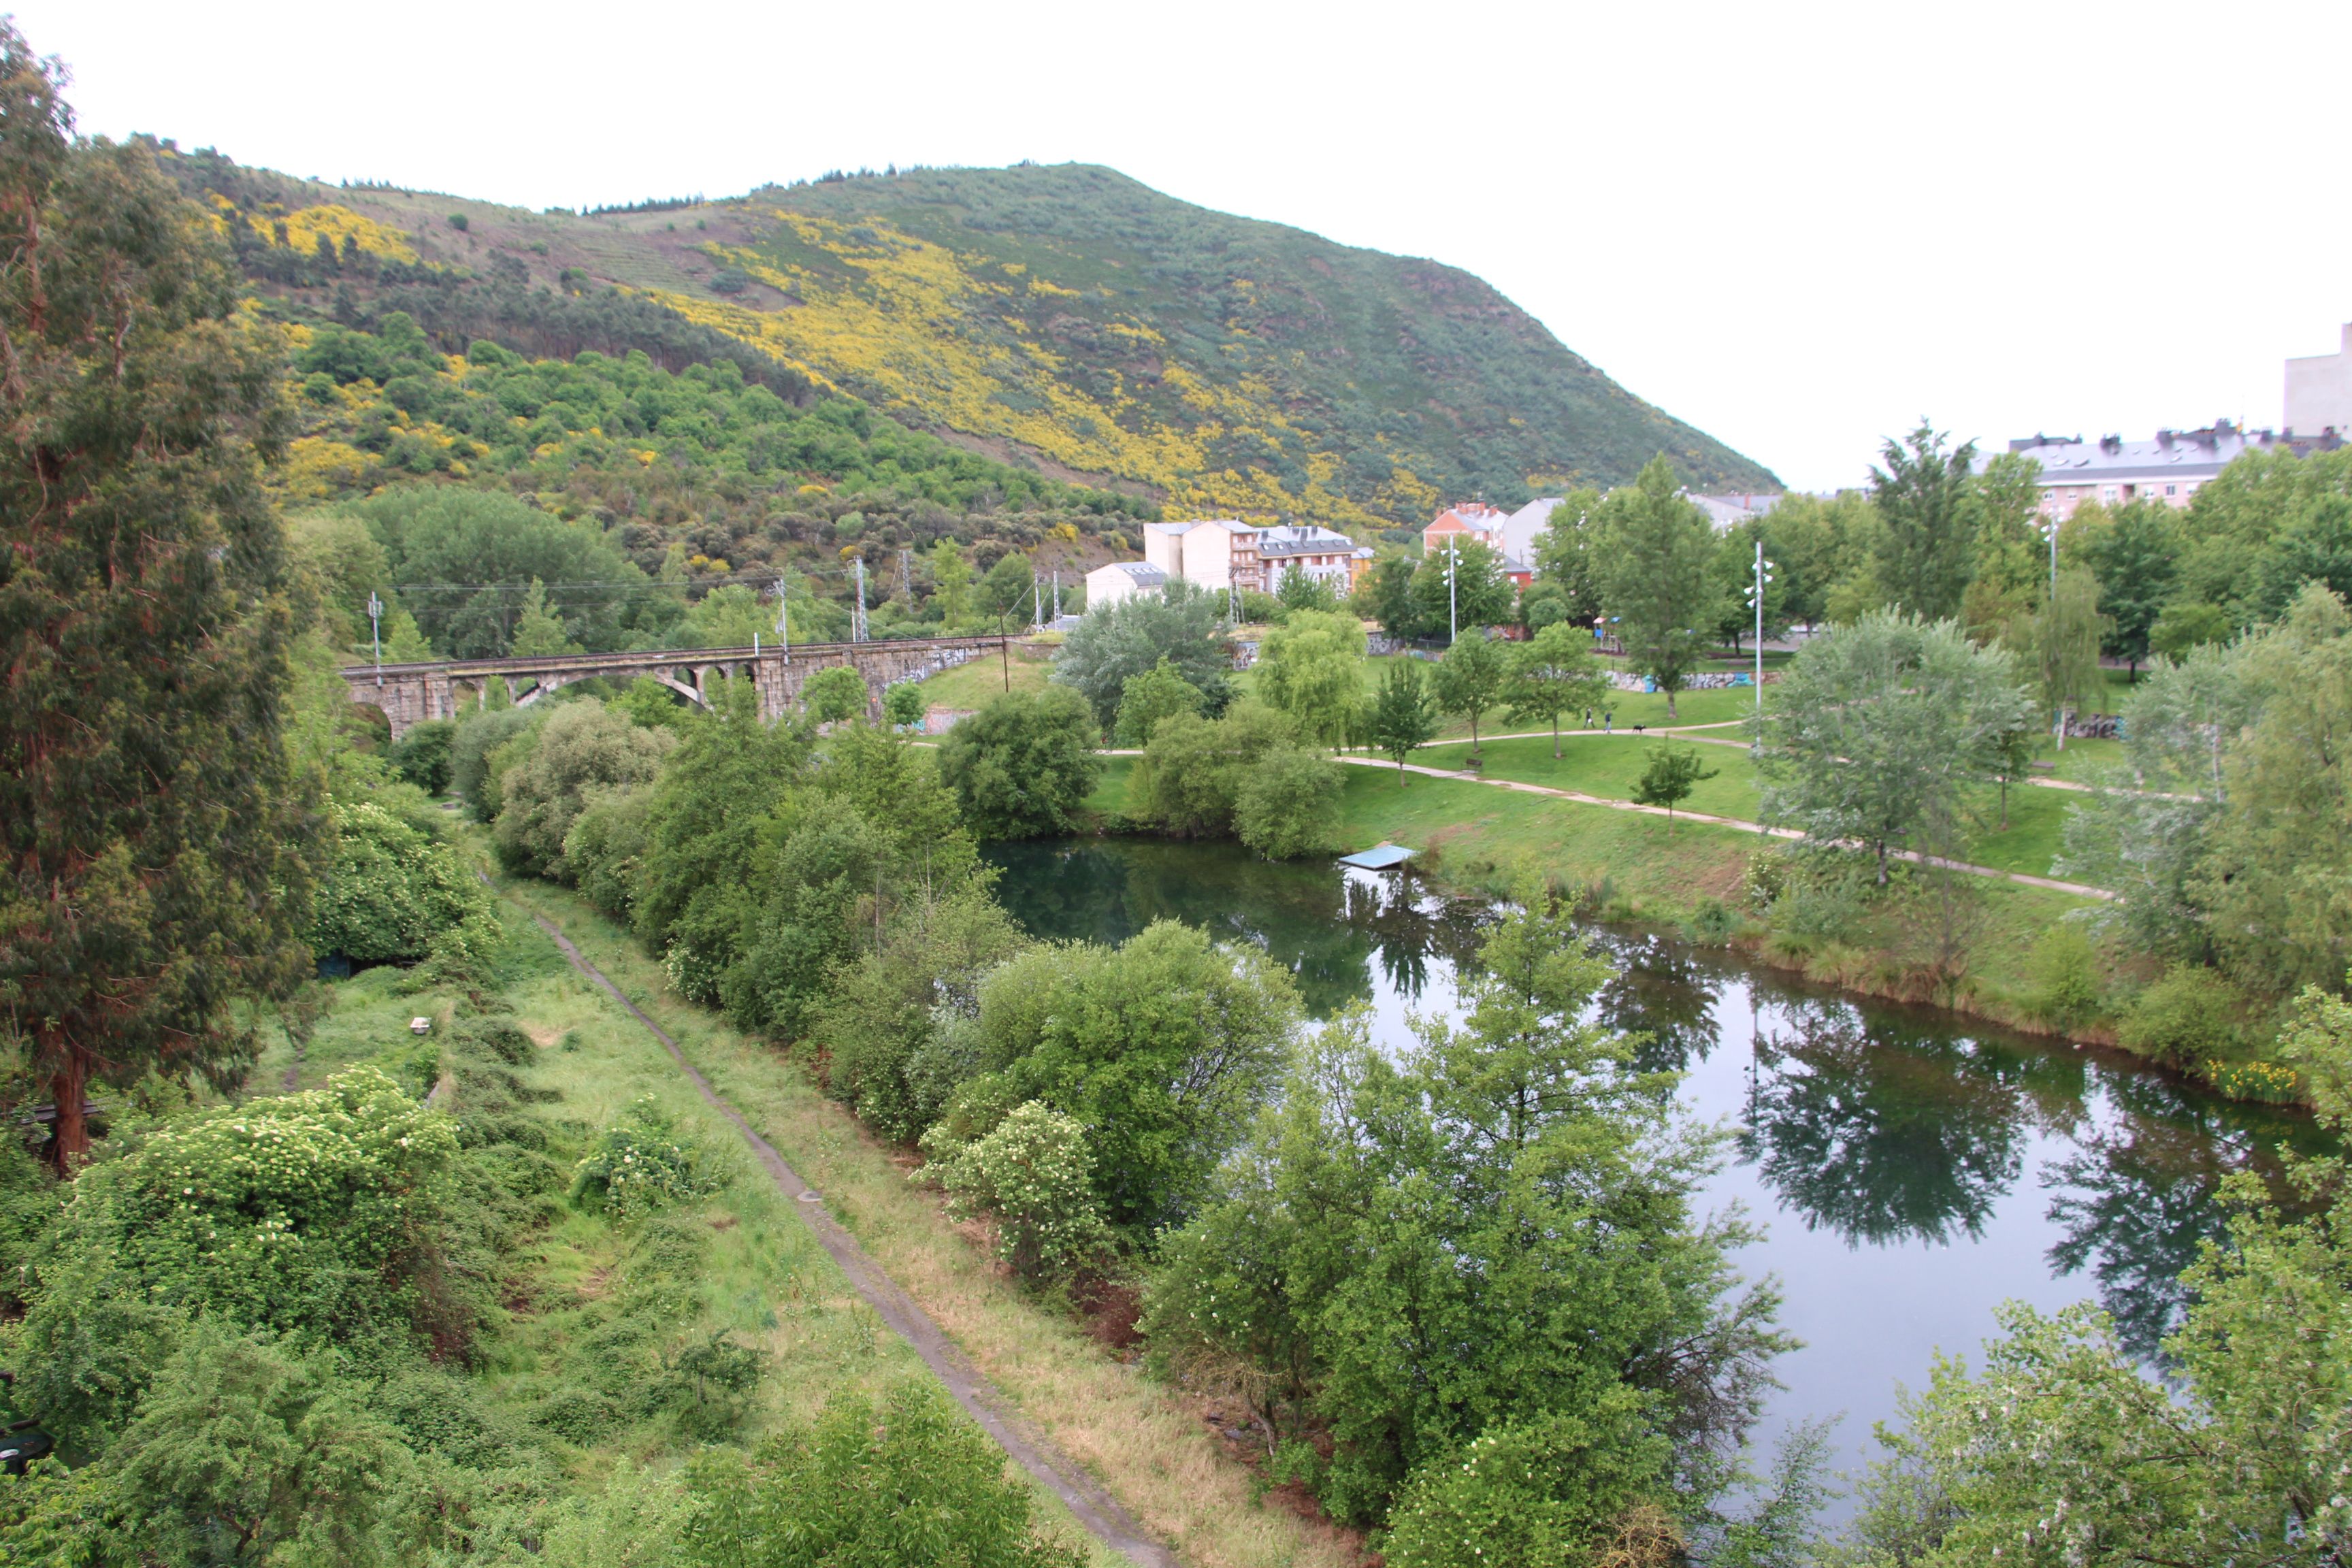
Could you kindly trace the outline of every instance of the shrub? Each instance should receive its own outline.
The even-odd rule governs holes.
[[[415,961],[440,947],[494,942],[497,926],[492,900],[451,848],[377,804],[330,802],[328,815],[333,836],[333,858],[315,894],[310,943],[319,954],[341,954],[361,963]]]
[[[373,1564],[404,1560],[422,1519],[401,1506],[416,1481],[416,1466],[396,1431],[364,1410],[357,1390],[336,1378],[331,1355],[300,1355],[279,1344],[204,1322],[194,1331],[105,1464],[111,1504],[137,1521],[142,1550],[127,1562]]]
[[[534,743],[508,768],[499,782],[499,803],[494,836],[500,858],[514,870],[572,880],[563,852],[565,840],[593,791],[641,785],[654,779],[676,739],[668,730],[642,728],[592,698],[561,706],[538,730]]]
[[[2029,964],[2030,989],[2026,1005],[2034,1017],[2063,1031],[2087,1023],[2099,1013],[2103,998],[2095,949],[2079,923],[2062,921],[2050,927],[2035,945]]]
[[[448,786],[459,797],[475,821],[488,824],[498,814],[497,777],[492,760],[509,742],[530,729],[537,717],[531,710],[495,705],[476,711],[458,722],[451,741]]]
[[[1085,700],[1069,688],[1057,686],[1037,692],[1002,694],[950,731],[939,757],[940,778],[954,794],[967,826],[982,838],[1023,838],[1066,832],[1076,826],[1082,804],[1096,784],[1101,763],[1093,752],[1097,734]]]
[[[1033,1281],[1062,1277],[1108,1250],[1111,1238],[1092,1185],[1093,1161],[1083,1128],[1072,1118],[1034,1100],[1018,1106],[984,1137],[949,1152],[945,1140],[927,1140],[927,1146],[942,1156],[916,1174],[947,1191],[951,1213],[961,1219],[984,1211],[999,1220],[999,1256],[1023,1278]]]
[[[1199,713],[1203,702],[1202,694],[1164,655],[1153,668],[1128,677],[1122,685],[1115,731],[1118,742],[1124,747],[1142,747],[1149,743],[1153,730],[1160,721],[1178,713]]]
[[[1392,1568],[1488,1568],[1493,1565],[1594,1562],[1631,1513],[1641,1509],[1666,1462],[1669,1444],[1638,1417],[1638,1395],[1615,1388],[1591,1412],[1551,1414],[1486,1428],[1459,1451],[1418,1466],[1402,1489],[1381,1550]],[[1671,1562],[1677,1556],[1629,1560]]]
[[[720,1185],[701,1150],[649,1096],[637,1100],[594,1141],[575,1169],[570,1191],[572,1201],[625,1222],[713,1191]]]
[[[1272,859],[1290,859],[1332,847],[1336,828],[1334,811],[1341,787],[1340,765],[1297,749],[1281,748],[1269,752],[1242,773],[1234,805],[1234,819],[1237,836],[1245,846]]]
[[[256,1329],[404,1334],[426,1326],[461,1335],[470,1324],[444,1266],[448,1171],[459,1145],[452,1120],[416,1102],[389,1075],[365,1066],[337,1074],[321,1089],[200,1113],[161,1128],[132,1152],[86,1171],[37,1249],[43,1288],[19,1331],[16,1368],[28,1405],[68,1426],[96,1432],[126,1415],[183,1320],[205,1314]]]
[[[563,839],[562,862],[575,887],[592,904],[625,923],[634,909],[637,879],[647,840],[646,825],[651,793],[644,789],[613,788],[585,792],[582,810]]]
[[[447,788],[450,777],[451,747],[457,726],[454,720],[427,720],[412,726],[391,749],[388,759],[401,777],[430,795],[438,796]]]
[[[837,665],[815,672],[807,679],[801,690],[802,703],[810,721],[821,723],[844,721],[866,713],[869,696],[865,680],[855,669]]]
[[[897,1568],[919,1562],[964,1568],[1083,1568],[1085,1552],[1044,1530],[1027,1486],[1006,1477],[1003,1451],[929,1385],[909,1381],[893,1390],[880,1412],[861,1394],[836,1394],[812,1423],[766,1441],[752,1457],[714,1452],[694,1462],[688,1483],[700,1502],[687,1527],[688,1562],[701,1568]]]
[[[1181,712],[1157,721],[1130,785],[1135,814],[1181,836],[1221,836],[1233,832],[1235,805],[1247,772],[1276,751],[1297,749],[1297,728],[1289,716],[1255,702],[1243,702],[1215,720]]]
[[[893,726],[905,727],[919,725],[924,721],[928,710],[928,703],[919,685],[911,681],[903,681],[888,688],[884,694],[883,708],[886,721]]]
[[[2170,970],[2135,1000],[2121,1021],[2117,1037],[2125,1048],[2175,1069],[2189,1069],[2210,1058],[2238,1056],[2243,1044],[2239,1022],[2249,1012],[2248,999],[2216,971],[2200,966],[2180,966]]]

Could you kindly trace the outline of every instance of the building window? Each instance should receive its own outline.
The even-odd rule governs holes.
[[[2102,499],[2106,501],[2113,502],[2118,499],[2118,491],[2116,486],[2106,486],[2102,489]]]
[[[2178,491],[2177,486],[2172,484],[2167,484],[2165,488],[2165,494],[2168,497],[2176,495]]]

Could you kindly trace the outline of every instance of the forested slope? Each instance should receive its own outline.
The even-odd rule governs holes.
[[[726,359],[790,399],[816,385],[849,392],[910,423],[1054,474],[1114,484],[1189,511],[1308,517],[1364,530],[1420,523],[1435,505],[1477,490],[1507,504],[1559,485],[1620,483],[1662,449],[1694,486],[1774,489],[1769,472],[1621,387],[1486,284],[1455,268],[1338,245],[1297,229],[1223,215],[1171,199],[1108,169],[1083,165],[858,174],[709,202],[653,203],[631,211],[539,214],[390,187],[329,187],[240,167],[208,152],[167,159],[183,185],[220,215],[247,275],[290,314],[369,323],[403,310],[448,349],[485,335],[529,355],[641,348],[665,368]]]

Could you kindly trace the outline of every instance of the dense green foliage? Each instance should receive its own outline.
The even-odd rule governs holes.
[[[982,838],[1037,837],[1071,831],[1100,770],[1093,749],[1097,737],[1085,701],[1066,687],[1051,687],[1034,693],[1004,693],[953,727],[940,749],[938,767],[941,780],[954,794],[965,819]]]
[[[1056,657],[1053,679],[1084,696],[1102,730],[1113,730],[1128,681],[1166,662],[1200,692],[1203,707],[1212,713],[1221,710],[1230,697],[1231,648],[1225,636],[1223,596],[1179,580],[1167,584],[1160,595],[1139,595],[1088,611]]]
[[[909,1382],[895,1389],[882,1410],[858,1396],[837,1396],[805,1427],[765,1442],[753,1456],[715,1455],[698,1463],[692,1479],[702,1502],[688,1529],[685,1561],[701,1568],[898,1568],[915,1562],[947,1568],[1081,1568],[1085,1552],[1042,1529],[1027,1489],[1005,1477],[1003,1453],[933,1390]]]
[[[1951,853],[1978,787],[1989,784],[2003,759],[2002,739],[2019,727],[2027,710],[2011,659],[2003,649],[1971,645],[1956,622],[1926,623],[1914,616],[1883,612],[1866,617],[1832,637],[1808,643],[1770,693],[1764,731],[1765,820],[1798,826],[1818,846],[1858,843],[1876,856],[1882,883],[1890,850],[1907,848],[1933,854]]]
[[[1167,1264],[1152,1283],[1147,1324],[1158,1353],[1246,1366],[1261,1416],[1288,1435],[1325,1429],[1336,1447],[1315,1468],[1318,1496],[1341,1517],[1380,1521],[1410,1481],[1403,1540],[1431,1552],[1444,1520],[1484,1507],[1443,1479],[1482,1438],[1547,1463],[1543,1507],[1514,1524],[1559,1552],[1591,1550],[1599,1529],[1641,1499],[1665,1500],[1675,1475],[1704,1472],[1752,1417],[1773,1336],[1763,1330],[1769,1298],[1729,1296],[1728,1233],[1702,1229],[1689,1215],[1690,1194],[1713,1158],[1707,1140],[1673,1123],[1671,1087],[1633,1068],[1633,1042],[1579,1019],[1606,974],[1559,910],[1534,908],[1507,917],[1487,940],[1463,1025],[1423,1020],[1419,1047],[1394,1060],[1370,1045],[1360,1016],[1330,1026],[1294,1068],[1276,1108],[1218,1173],[1209,1204],[1166,1245]]]
[[[2335,985],[2352,957],[2352,919],[2339,890],[2352,864],[2352,845],[2344,838],[2346,763],[2335,740],[2352,699],[2352,617],[2333,593],[2315,584],[2306,587],[2283,621],[2231,645],[2202,647],[2154,671],[2126,707],[2126,772],[2068,821],[2064,866],[2069,873],[2101,878],[2119,893],[2111,921],[2136,945],[2173,961],[2219,963],[2245,988],[2274,996],[2301,984]]]
[[[440,959],[436,970],[474,973],[478,955],[497,942],[488,896],[432,826],[407,819],[373,800],[332,804],[327,815],[334,850],[321,875],[308,940],[314,952],[366,963]]]
[[[1301,746],[1296,724],[1288,716],[1254,702],[1238,703],[1215,721],[1185,710],[1159,721],[1130,782],[1129,816],[1178,837],[1234,837],[1270,858],[1288,858],[1328,846],[1339,786],[1338,765]]]
[[[1291,716],[1301,738],[1319,745],[1337,745],[1345,739],[1360,703],[1360,677],[1367,640],[1360,622],[1355,616],[1333,611],[1293,609],[1283,625],[1268,629],[1260,648],[1256,691],[1266,704]]]

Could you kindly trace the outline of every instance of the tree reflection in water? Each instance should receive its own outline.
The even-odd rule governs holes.
[[[2224,1175],[2248,1169],[2264,1175],[2276,1199],[2291,1200],[2276,1150],[2280,1141],[2305,1142],[2307,1128],[2283,1118],[2249,1127],[2255,1111],[2191,1096],[2178,1084],[2144,1075],[2114,1073],[2100,1076],[2112,1115],[2079,1139],[2075,1152],[2045,1170],[2042,1184],[2053,1193],[2047,1215],[2067,1233],[2047,1254],[2053,1272],[2067,1276],[2087,1268],[2128,1352],[2146,1361],[2159,1362],[2162,1340],[2177,1327],[2188,1300],[2179,1275],[2196,1261],[2201,1243],[2223,1237],[2227,1216],[2214,1200]]]
[[[1982,1237],[2001,1197],[2016,1189],[2030,1141],[2039,1132],[2064,1148],[2042,1173],[2050,1223],[2063,1234],[2042,1261],[2056,1275],[2085,1273],[2133,1352],[2152,1357],[2182,1306],[2179,1274],[2223,1225],[2213,1194],[2225,1173],[2246,1168],[2275,1173],[2278,1142],[2320,1144],[2308,1121],[2225,1104],[2164,1079],[1898,1009],[1811,994],[1758,973],[1744,976],[1750,1005],[1760,1017],[1738,1151],[1783,1206],[1855,1247],[1923,1240],[1944,1245]],[[1233,845],[1120,839],[991,846],[1003,903],[1038,937],[1120,943],[1160,918],[1185,921],[1223,940],[1255,943],[1296,973],[1308,1009],[1318,1017],[1381,991],[1424,1006],[1474,955],[1492,914],[1483,900],[1437,898],[1411,872],[1345,873],[1326,861],[1272,865]],[[1738,966],[1651,936],[1596,931],[1618,973],[1595,1003],[1601,1022],[1644,1036],[1643,1067],[1705,1074],[1719,1038],[1738,1039],[1747,1020],[1734,1016]],[[1736,1109],[1720,1101],[1700,1109],[1708,1117]]]
[[[1708,1057],[1721,1035],[1716,1014],[1727,979],[1719,964],[1655,937],[1597,931],[1593,940],[1617,971],[1597,997],[1597,1019],[1611,1028],[1646,1037],[1636,1060],[1642,1070],[1682,1072]]]
[[[1104,843],[991,845],[989,857],[1000,869],[998,896],[1034,936],[1118,945],[1161,918],[1192,923],[1222,941],[1252,942],[1296,973],[1308,1013],[1321,1018],[1372,994],[1371,964],[1376,956],[1388,984],[1410,1000],[1421,997],[1436,965],[1459,964],[1473,956],[1491,915],[1483,901],[1438,898],[1409,873],[1335,873],[1328,862],[1269,863],[1233,845],[1128,839]]]
[[[1996,1202],[2020,1176],[2024,1136],[2019,1089],[1972,1041],[1928,1037],[1882,1040],[1853,1007],[1843,1002],[1811,1000],[1785,1008],[1785,1027],[1756,1040],[1757,1074],[1748,1124],[1738,1137],[1741,1155],[1811,1228],[1828,1227],[1855,1247],[1917,1238],[1943,1244],[1958,1235],[1978,1237]]]

